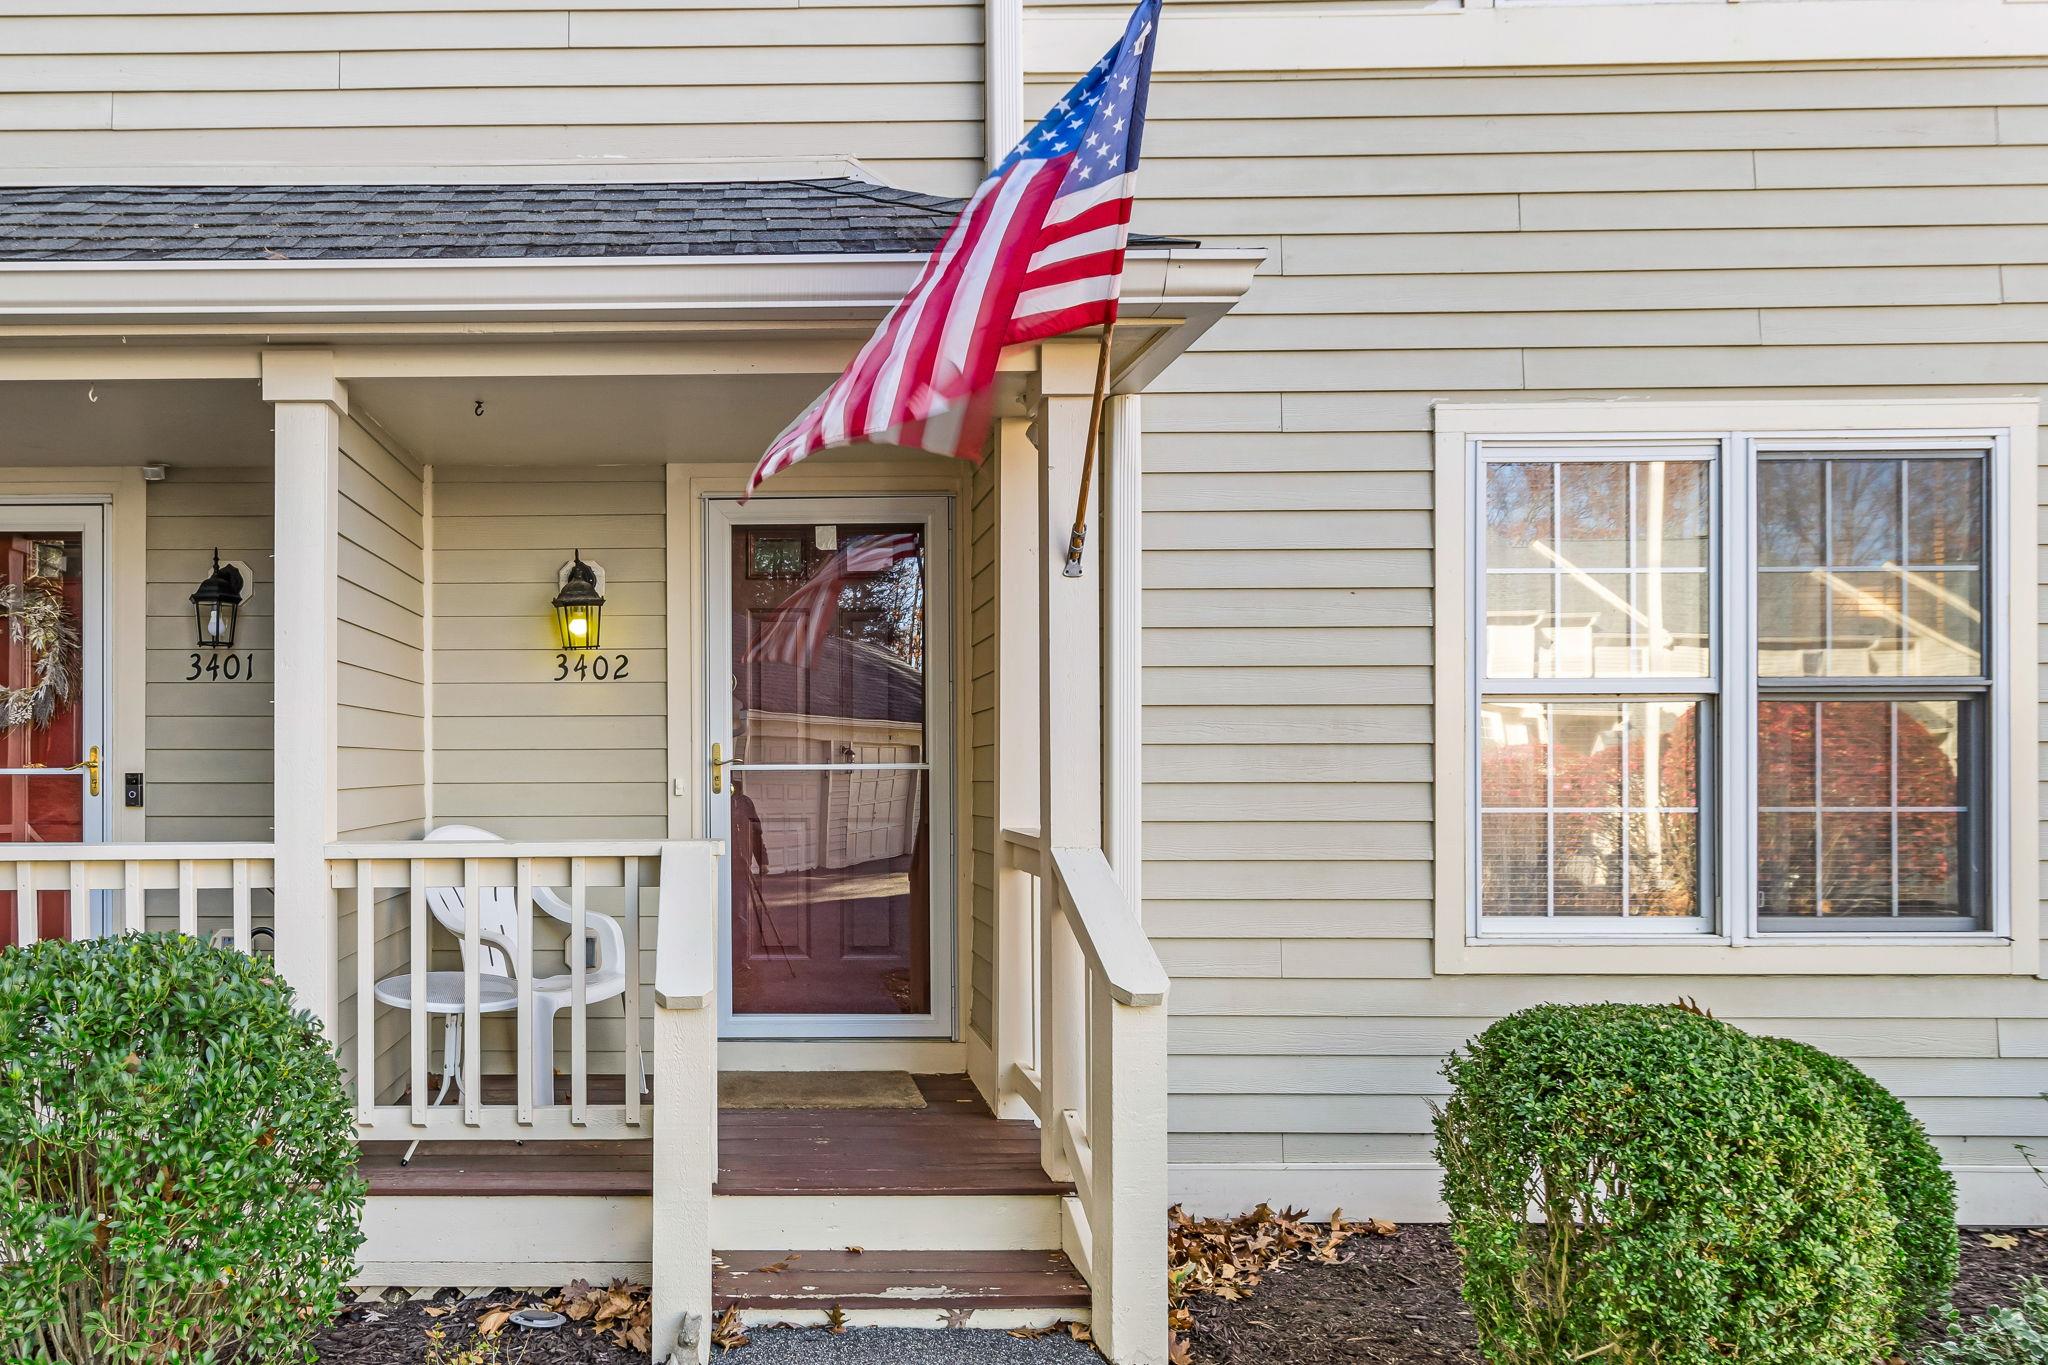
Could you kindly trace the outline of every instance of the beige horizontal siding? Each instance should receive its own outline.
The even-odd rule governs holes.
[[[434,810],[437,823],[472,823],[509,838],[645,838],[667,834],[666,777],[665,518],[641,510],[662,505],[665,475],[659,467],[495,468],[451,465],[434,470]],[[622,656],[628,660],[625,679],[555,678],[560,668],[550,604],[560,567],[577,550],[607,572],[601,640],[609,671]]]
[[[346,839],[407,839],[423,834],[426,814],[426,708],[424,654],[427,608],[423,479],[419,471],[362,423],[343,419],[339,476],[336,627],[338,831]]]
[[[2048,67],[1721,71],[1162,81],[1154,89],[1139,226],[1265,249],[1268,259],[1248,298],[1155,383],[1146,403],[1146,923],[1174,977],[1170,1114],[1177,1163],[1415,1163],[1429,1160],[1428,1103],[1442,1095],[1441,1058],[1504,1013],[1544,1000],[1699,1000],[1723,1018],[1854,1057],[1908,1098],[1954,1163],[2013,1166],[2015,1144],[2048,1134],[2048,985],[2037,979],[1432,977],[1431,404],[1442,399],[1641,396],[1789,398],[2040,393],[2048,373]]]
[[[475,4],[428,0],[405,4],[219,2],[114,10],[38,3],[0,15],[0,169],[53,168],[75,179],[82,167],[105,166],[116,180],[177,163],[282,164],[422,168],[491,162],[855,156],[892,181],[920,188],[963,193],[976,180],[980,155],[982,7],[977,3],[875,4],[636,3]]]
[[[157,841],[267,841],[273,836],[271,806],[274,656],[272,650],[272,489],[268,469],[179,467],[163,481],[147,483],[145,701],[145,838]],[[223,561],[245,562],[256,580],[238,619],[234,655],[254,669],[233,680],[204,674],[192,679],[194,657],[203,669],[214,651],[195,648],[197,626],[189,595],[211,570],[216,547]]]

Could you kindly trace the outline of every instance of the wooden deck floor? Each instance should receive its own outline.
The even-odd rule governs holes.
[[[939,1252],[830,1250],[809,1252],[722,1250],[715,1254],[713,1273],[714,1307],[785,1311],[940,1308],[949,1311],[1013,1307],[1080,1310],[1090,1306],[1090,1288],[1063,1252],[1040,1250],[950,1251]]]
[[[719,1111],[720,1173],[714,1192],[727,1195],[1058,1194],[1072,1187],[1048,1179],[1039,1165],[1039,1131],[1029,1122],[996,1120],[964,1075],[917,1076],[925,1109]],[[424,1142],[409,1167],[398,1166],[405,1143],[365,1142],[360,1167],[376,1195],[643,1195],[652,1192],[652,1145],[639,1141]],[[592,1102],[618,1102],[621,1077],[591,1077]],[[487,1077],[483,1095],[489,1103],[510,1103],[512,1077]]]

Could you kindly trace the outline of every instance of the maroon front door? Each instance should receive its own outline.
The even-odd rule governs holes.
[[[734,526],[730,557],[731,763],[726,770],[730,808],[730,1000],[732,1016],[917,1016],[932,1013],[931,876],[931,796],[926,743],[928,545],[923,523],[842,524],[794,522]]]

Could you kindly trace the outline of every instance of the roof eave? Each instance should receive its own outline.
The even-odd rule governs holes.
[[[882,255],[595,257],[238,261],[0,262],[0,334],[56,324],[172,326],[199,339],[215,326],[258,324],[384,323],[459,328],[466,324],[518,321],[751,321],[878,318],[905,293],[926,256],[917,252]],[[1243,296],[1264,253],[1240,248],[1135,248],[1128,257],[1121,313],[1130,318],[1186,319],[1199,332]]]

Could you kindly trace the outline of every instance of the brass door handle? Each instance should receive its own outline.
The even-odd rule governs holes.
[[[90,795],[97,797],[101,792],[101,749],[95,745],[90,748],[87,756],[82,762],[68,766],[66,771],[85,771],[88,777]]]
[[[733,761],[722,757],[722,746],[715,742],[711,747],[710,763],[711,793],[716,794],[722,793],[724,786],[724,768]]]

